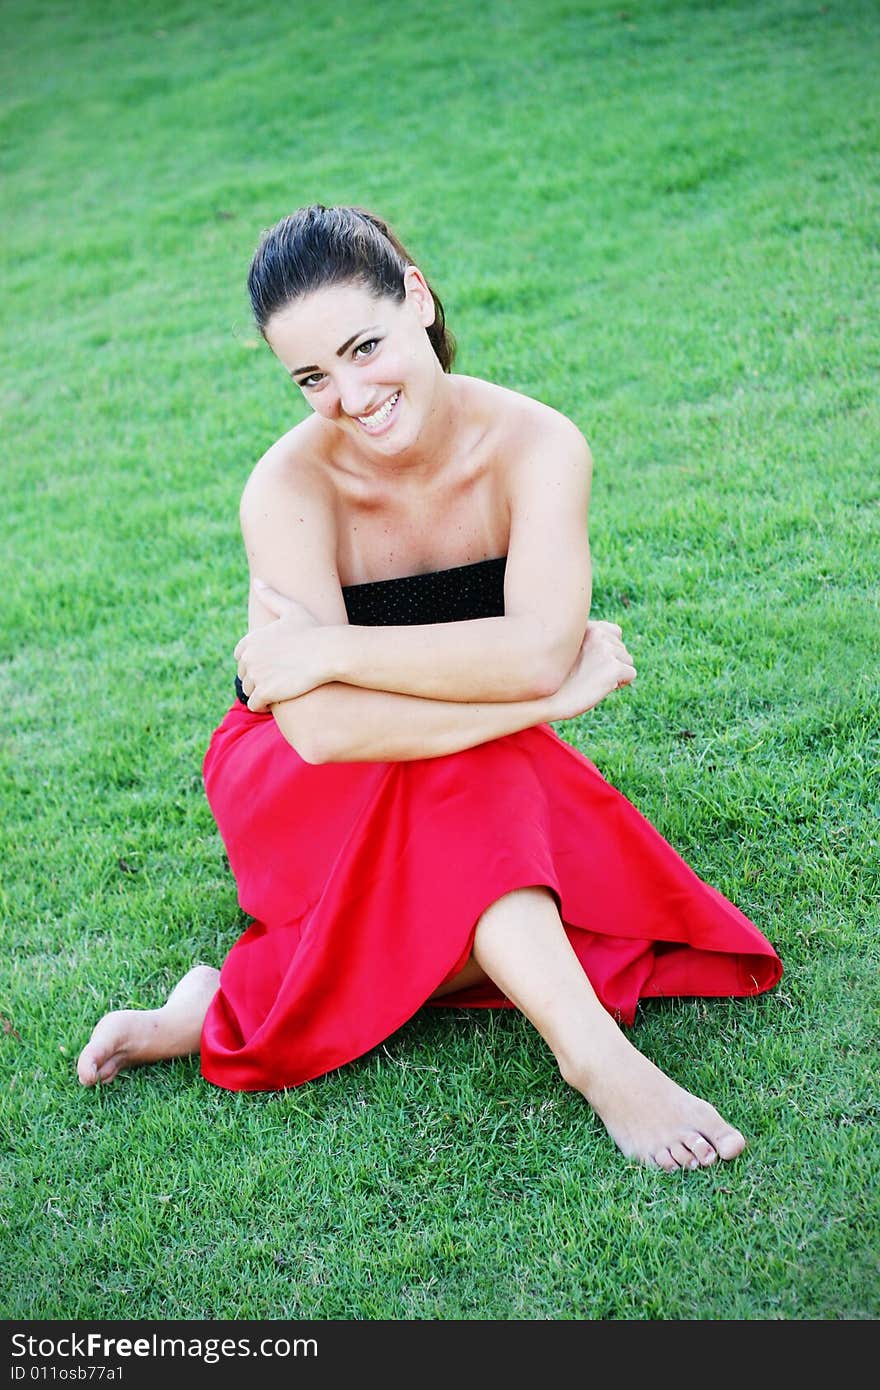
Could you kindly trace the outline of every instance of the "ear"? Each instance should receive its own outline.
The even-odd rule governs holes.
[[[406,267],[404,278],[404,287],[407,301],[415,311],[422,326],[426,328],[434,323],[436,312],[433,297],[425,279],[420,270],[415,266],[411,264]]]

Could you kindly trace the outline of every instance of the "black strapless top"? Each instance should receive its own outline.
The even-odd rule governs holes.
[[[470,620],[504,615],[504,580],[507,556],[503,556],[447,569],[341,587],[349,624],[366,626],[427,624]],[[248,703],[237,675],[235,681],[236,696],[243,703]]]

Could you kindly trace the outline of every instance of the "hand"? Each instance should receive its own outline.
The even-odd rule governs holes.
[[[550,698],[551,704],[560,712],[552,714],[551,719],[565,719],[574,717],[595,706],[611,692],[632,682],[637,676],[632,660],[622,640],[622,630],[618,625],[603,621],[589,621],[578,657],[560,689]]]
[[[238,663],[238,673],[250,710],[260,712],[279,700],[294,698],[323,683],[330,677],[322,668],[317,635],[321,630],[318,619],[302,604],[259,582],[255,581],[260,602],[275,616],[274,620],[247,633],[234,648],[234,656]]]

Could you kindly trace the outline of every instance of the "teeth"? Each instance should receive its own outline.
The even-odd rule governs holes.
[[[361,423],[368,426],[382,424],[387,419],[394,407],[399,396],[399,392],[395,392],[393,396],[378,410],[370,415],[357,417]]]

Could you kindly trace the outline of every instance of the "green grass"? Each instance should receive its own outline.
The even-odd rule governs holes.
[[[354,4],[37,3],[5,5],[2,74],[4,519],[2,549],[0,859],[5,947],[0,972],[3,1156],[0,1315],[25,1318],[871,1318],[879,1313],[877,1111],[877,366],[877,13],[869,0],[612,4],[576,0]],[[461,346],[458,368],[536,395],[575,417],[594,446],[594,615],[620,620],[640,674],[636,687],[565,729],[699,871],[751,915],[779,948],[787,972],[777,992],[755,1001],[663,1002],[641,1010],[633,1040],[684,1084],[713,1100],[751,1139],[738,1163],[675,1179],[625,1164],[585,1105],[558,1080],[546,1048],[519,1016],[425,1012],[362,1061],[286,1095],[232,1095],[208,1086],[191,1060],[128,1073],[103,1093],[78,1088],[72,1062],[106,1007],[155,1005],[196,958],[219,962],[245,924],[200,782],[200,758],[231,697],[231,649],[245,628],[245,570],[237,527],[237,498],[253,462],[303,409],[250,325],[243,279],[261,228],[311,200],[366,203],[390,218],[438,288]]]

